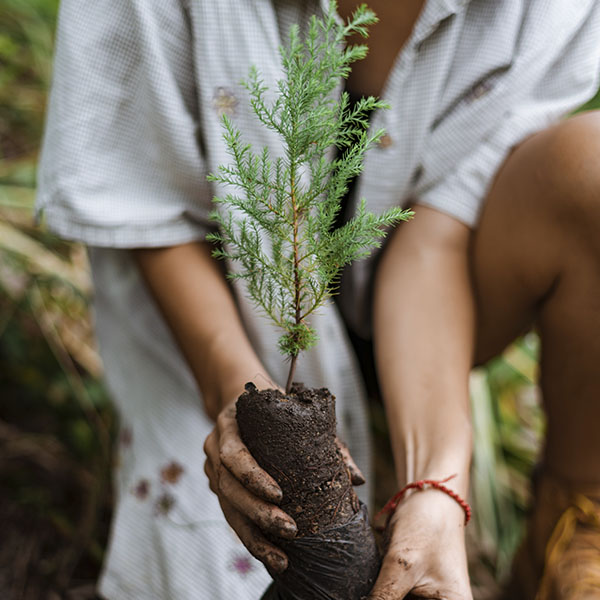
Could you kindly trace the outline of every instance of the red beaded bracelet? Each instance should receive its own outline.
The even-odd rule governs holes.
[[[422,491],[427,485],[431,488],[437,489],[447,494],[457,502],[465,512],[465,525],[470,521],[472,511],[470,505],[455,492],[443,484],[457,476],[458,475],[454,474],[442,480],[421,480],[414,482],[408,484],[393,496],[375,516],[376,521],[381,515],[387,515],[385,527],[375,527],[379,530],[385,530],[393,513],[400,502],[404,497],[405,493],[410,489],[416,489]]]

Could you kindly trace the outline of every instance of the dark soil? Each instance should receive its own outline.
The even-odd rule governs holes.
[[[360,504],[351,484],[350,475],[336,443],[335,399],[327,389],[308,389],[296,383],[288,396],[277,390],[258,391],[250,382],[237,402],[237,419],[242,439],[259,464],[278,482],[283,492],[282,509],[295,519],[298,527],[298,535],[295,541],[274,540],[288,555],[291,565],[282,576],[278,576],[274,585],[264,598],[271,600],[310,600],[317,598],[336,600],[358,600],[366,596],[374,583],[380,564],[375,541],[367,519],[366,511]]]
[[[277,390],[266,390],[258,392],[252,384],[247,384],[245,393],[237,401],[237,415],[242,439],[262,467],[278,482],[283,492],[282,509],[295,519],[298,527],[298,536],[313,534],[336,525],[346,523],[358,510],[358,500],[353,490],[349,475],[335,441],[335,398],[325,389],[307,389],[296,384],[288,397]]]

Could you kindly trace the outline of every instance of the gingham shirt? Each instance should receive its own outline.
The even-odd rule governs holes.
[[[108,598],[206,598],[255,597],[265,578],[237,587],[226,571],[225,536],[209,528],[221,523],[217,503],[208,492],[201,466],[201,444],[211,425],[201,411],[194,382],[125,249],[176,244],[203,239],[210,226],[211,197],[222,192],[207,183],[205,174],[230,161],[223,141],[220,114],[227,112],[254,146],[280,153],[280,141],[254,119],[242,81],[254,64],[271,90],[282,73],[278,51],[291,22],[305,23],[310,12],[322,10],[327,2],[280,0],[63,0],[60,13],[54,76],[39,176],[38,206],[52,231],[90,245],[96,289],[97,328],[111,392],[134,436],[122,458],[115,523],[102,591]],[[353,201],[364,196],[371,210],[380,211],[392,205],[424,204],[475,227],[490,181],[511,148],[526,136],[549,125],[594,95],[600,72],[600,1],[590,0],[428,0],[381,93],[393,108],[373,115],[372,126],[388,131],[385,142],[368,153]],[[365,470],[368,465],[368,448],[361,404],[363,392],[340,318],[331,304],[316,318],[321,344],[300,361],[299,379],[310,385],[328,385],[340,399],[339,426]],[[286,372],[276,350],[276,333],[241,294],[238,304],[251,340],[273,377],[282,383]],[[369,259],[355,264],[345,278],[342,299],[346,318],[359,331],[367,329],[366,291],[373,263]],[[173,511],[180,528],[157,521],[156,511],[141,501],[136,491],[164,490],[175,498]],[[183,484],[171,487],[158,474],[170,458],[185,466]]]
[[[260,127],[251,112],[246,91],[239,84],[255,64],[272,90],[281,74],[278,48],[291,22],[304,22],[313,2],[251,0],[163,0],[101,0],[87,5],[67,0],[62,5],[54,79],[40,173],[39,209],[44,209],[48,225],[63,236],[96,246],[123,248],[174,244],[202,238],[209,226],[207,218],[215,190],[204,180],[207,172],[230,160],[224,149],[219,115],[227,111],[244,131],[247,141],[277,149],[280,141]],[[364,197],[376,212],[394,204],[425,204],[449,214],[474,227],[491,178],[513,145],[574,109],[594,93],[600,71],[600,6],[597,0],[429,0],[394,65],[382,94],[393,108],[374,115],[372,126],[387,129],[386,143],[368,153],[355,198]],[[364,329],[364,290],[372,263],[363,260],[351,269],[345,289],[353,302],[345,312],[357,329]]]

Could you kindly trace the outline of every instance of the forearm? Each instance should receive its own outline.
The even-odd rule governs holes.
[[[463,496],[467,495],[469,466],[471,454],[471,431],[469,411],[468,380],[473,351],[474,308],[468,269],[467,253],[469,233],[466,227],[431,209],[418,208],[415,220],[394,233],[380,263],[376,277],[374,317],[376,361],[388,419],[399,484],[426,478],[441,478],[455,473],[459,476],[449,485]]]
[[[210,256],[210,244],[202,242],[163,248],[134,250],[133,254],[146,281],[177,341],[195,377],[203,397],[208,415],[215,419],[222,406],[240,394],[246,382],[258,378],[267,382],[266,372],[248,340],[230,289],[216,260]]]

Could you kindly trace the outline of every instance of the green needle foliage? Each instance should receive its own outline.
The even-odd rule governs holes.
[[[220,229],[208,238],[217,244],[214,256],[238,262],[242,268],[228,277],[246,279],[249,296],[284,332],[279,341],[280,350],[292,359],[287,387],[289,392],[298,353],[314,345],[318,336],[306,319],[336,291],[343,266],[370,253],[371,249],[380,245],[388,227],[411,216],[410,212],[395,207],[379,216],[367,211],[364,199],[360,203],[355,217],[336,230],[334,225],[350,181],[362,171],[364,153],[383,136],[383,130],[370,132],[368,118],[371,111],[388,107],[385,103],[373,97],[363,98],[352,108],[348,94],[336,94],[341,79],[349,76],[351,63],[367,56],[367,45],[347,45],[347,39],[355,33],[367,38],[367,27],[377,21],[375,14],[362,4],[346,24],[336,19],[336,2],[332,0],[325,20],[312,17],[307,35],[302,40],[297,25],[291,29],[289,44],[280,50],[285,77],[279,81],[277,98],[269,104],[264,95],[268,91],[256,69],[252,68],[246,85],[254,112],[263,125],[281,136],[283,156],[273,157],[267,148],[256,154],[230,120],[224,115],[224,138],[234,164],[220,167],[209,179],[232,186],[242,193],[214,199],[226,209],[212,214]]]

